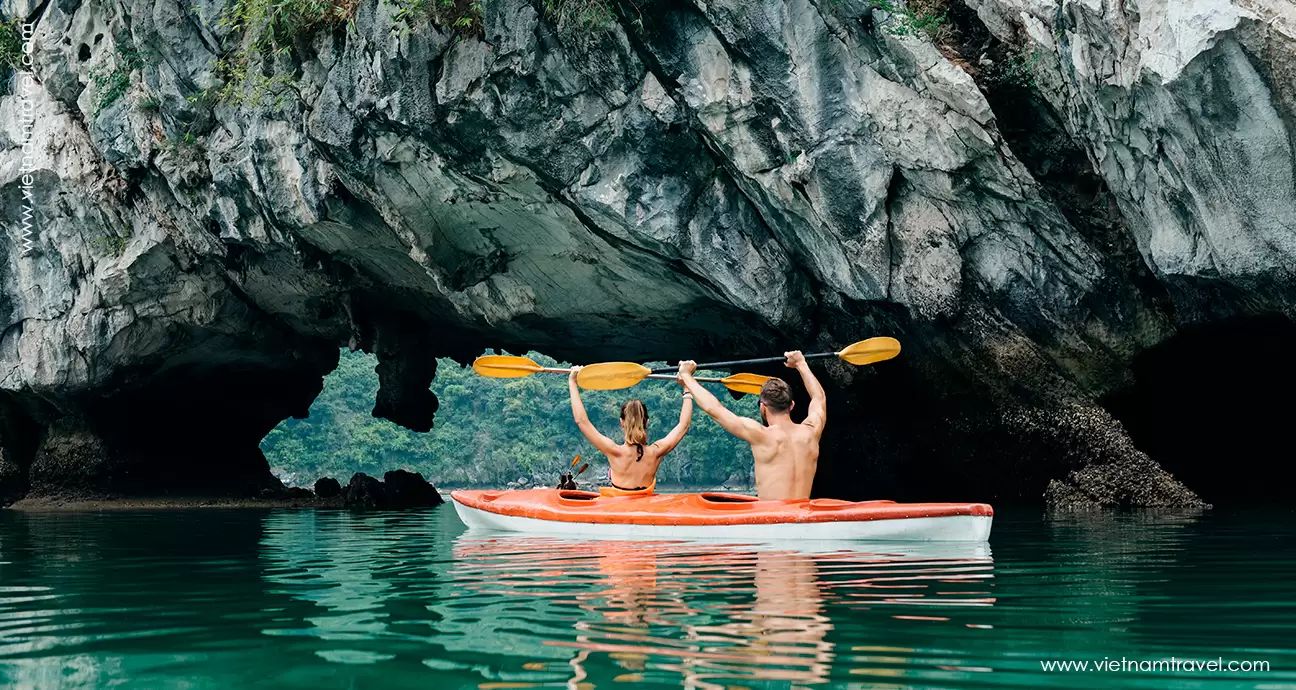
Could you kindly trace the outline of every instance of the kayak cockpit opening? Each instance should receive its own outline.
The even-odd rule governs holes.
[[[703,500],[716,503],[744,503],[755,502],[760,500],[756,497],[738,494],[718,493],[705,492],[700,495]]]
[[[559,497],[563,499],[584,501],[593,500],[599,498],[600,494],[596,492],[592,492],[576,490],[563,490],[559,492]]]

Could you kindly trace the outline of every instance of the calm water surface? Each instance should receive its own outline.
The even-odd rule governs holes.
[[[1129,515],[1050,520],[1035,511],[999,511],[989,547],[862,544],[752,544],[590,541],[467,534],[449,505],[428,512],[369,514],[319,511],[187,510],[51,514],[0,513],[0,686],[14,688],[100,687],[161,688],[618,688],[634,684],[695,688],[898,687],[1296,687],[1296,515],[1291,511],[1215,511],[1198,516]],[[1102,661],[1101,659],[1267,661],[1271,670],[1260,673],[1193,671],[1043,672],[1041,660]]]

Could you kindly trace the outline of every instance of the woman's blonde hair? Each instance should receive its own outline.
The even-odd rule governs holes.
[[[648,414],[644,403],[636,398],[628,401],[621,406],[620,417],[622,422],[627,444],[642,446],[647,443],[647,434],[646,429],[648,422]]]

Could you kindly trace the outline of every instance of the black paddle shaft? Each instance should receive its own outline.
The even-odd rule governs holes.
[[[697,365],[697,369],[721,369],[744,365],[780,363],[787,361],[785,356],[771,357],[700,364]],[[828,352],[803,355],[806,360],[827,358],[837,356],[837,352]],[[652,374],[678,372],[679,366],[652,369]]]

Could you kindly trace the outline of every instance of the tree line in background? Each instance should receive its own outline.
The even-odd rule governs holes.
[[[582,437],[572,418],[565,375],[543,373],[516,379],[489,379],[448,359],[440,360],[432,389],[441,400],[432,431],[417,433],[370,415],[378,384],[374,356],[342,350],[339,367],[325,378],[323,391],[312,405],[308,419],[285,419],[260,444],[274,473],[288,485],[309,486],[319,477],[332,476],[345,483],[355,471],[377,476],[390,469],[417,471],[438,486],[504,487],[514,483],[555,485],[577,454],[591,466],[577,481],[584,489],[606,481],[607,460]],[[747,445],[729,434],[695,406],[690,432],[676,449],[666,457],[658,473],[658,485],[695,488],[752,486],[752,458]],[[650,413],[649,439],[663,437],[678,421],[683,389],[673,381],[647,380],[632,388],[618,391],[581,391],[590,419],[606,436],[622,441],[618,420],[620,403],[632,398],[642,399]],[[713,392],[738,413],[756,418],[759,409],[754,395],[735,402],[724,389],[711,383]],[[525,355],[546,366],[569,366],[534,352]]]

